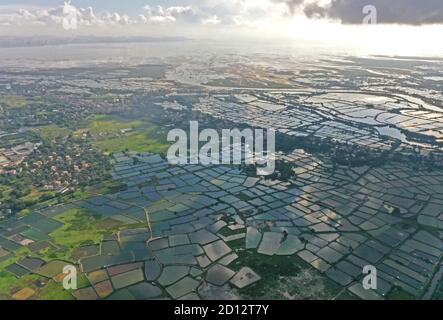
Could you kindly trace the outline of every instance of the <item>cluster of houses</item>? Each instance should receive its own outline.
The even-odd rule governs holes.
[[[16,169],[26,158],[28,156],[36,150],[42,143],[36,143],[26,142],[26,143],[18,145],[14,147],[7,149],[0,149],[0,174],[17,174]]]

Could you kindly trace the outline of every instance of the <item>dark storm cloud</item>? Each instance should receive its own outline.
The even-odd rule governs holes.
[[[273,0],[280,2],[286,2],[292,11],[295,8],[302,8],[307,16],[311,18],[329,18],[338,19],[345,24],[361,24],[364,16],[363,8],[368,5],[374,5],[377,9],[377,19],[379,23],[392,24],[407,24],[411,25],[434,24],[439,24],[443,23],[443,0],[332,0],[330,5],[322,6],[315,2],[306,3],[306,0]]]

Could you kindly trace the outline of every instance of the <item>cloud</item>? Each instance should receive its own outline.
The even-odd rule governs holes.
[[[154,25],[185,24],[196,26],[203,25],[228,25],[250,27],[255,27],[264,21],[271,22],[289,16],[289,9],[290,5],[287,1],[280,3],[275,0],[183,0],[183,5],[168,6],[148,4],[141,8],[139,14],[131,16],[118,12],[106,12],[95,13],[92,7],[78,8],[70,1],[66,1],[60,6],[53,8],[23,8],[18,10],[10,11],[6,14],[0,13],[0,24],[22,26],[31,26],[36,25],[49,27],[62,26],[66,29],[78,29],[95,27],[120,26],[134,25],[139,26],[150,24]]]
[[[160,5],[154,6],[146,5],[144,8],[144,13],[140,16],[141,20],[145,23],[154,22],[158,23],[161,22],[174,22],[181,19],[191,18],[197,15],[191,6],[178,6],[164,7]]]
[[[5,7],[2,11],[0,5],[0,25],[11,26],[31,26],[36,25],[49,27],[60,26],[66,27],[67,20],[75,25],[75,29],[80,28],[97,26],[101,27],[125,25],[138,25],[153,24],[176,23],[210,24],[215,25],[221,23],[221,19],[215,14],[203,10],[197,6],[186,5],[184,6],[158,6],[145,5],[141,10],[140,14],[132,16],[117,12],[107,12],[95,13],[92,7],[82,8],[78,8],[70,1],[65,1],[63,5],[53,8],[45,8],[35,7],[29,8]]]
[[[392,23],[418,25],[425,24],[430,24],[443,23],[443,1],[439,0],[388,0],[390,1],[374,0],[369,1],[361,0],[341,0],[339,1],[333,1],[330,11],[332,17],[340,18],[345,23],[358,23],[358,19],[356,19],[356,15],[364,6],[369,4],[373,5],[377,8],[378,16],[378,21],[381,23]]]
[[[54,14],[56,10],[54,9],[42,9],[40,8],[31,10],[22,8],[21,9],[10,11],[6,9],[0,11],[0,25],[9,26],[16,25],[14,26],[29,25],[44,25],[56,23],[61,23],[61,15]]]
[[[297,8],[305,2],[305,0],[271,0],[272,2],[277,3],[283,3],[287,5],[291,13],[293,14],[295,13]]]
[[[373,5],[377,10],[377,17],[378,23],[387,24],[403,24],[412,25],[439,24],[443,23],[443,0],[331,0],[327,1],[317,0],[272,0],[281,3],[286,3],[292,12],[296,12],[299,8],[308,18],[326,18],[339,20],[344,24],[361,24],[365,15],[363,8],[369,5]]]
[[[25,26],[29,27],[36,26],[43,26],[51,28],[56,26],[61,27],[66,27],[66,23],[72,24],[75,28],[99,26],[106,26],[127,25],[136,24],[137,20],[132,18],[128,15],[115,12],[103,12],[96,15],[92,7],[82,8],[78,8],[69,1],[66,1],[60,6],[52,8],[4,8],[4,10],[0,10],[0,25],[17,26]]]
[[[204,25],[217,26],[221,29],[227,26],[235,26],[245,28],[259,28],[266,29],[300,16],[315,19],[335,20],[345,24],[361,24],[365,16],[363,9],[367,4],[374,5],[377,9],[377,19],[379,23],[417,25],[443,23],[443,0],[222,0],[183,0],[173,2],[177,5],[171,6],[146,4],[138,13],[131,16],[121,12],[95,12],[92,7],[80,8],[75,6],[74,2],[67,1],[56,7],[45,7],[33,6],[19,7],[19,5],[0,6],[0,26],[5,26],[16,33],[20,30],[33,31],[35,26],[56,32],[61,29],[79,29],[88,32],[94,32],[94,27],[99,29],[104,33],[111,33],[119,27],[122,32],[127,32],[122,28],[126,26],[136,27],[140,30],[149,30],[170,28],[175,24],[177,30],[186,31],[182,26],[192,28]],[[67,25],[75,28],[66,28],[66,20],[67,15],[76,23]],[[152,28],[145,28],[146,25],[152,25]]]
[[[217,15],[224,25],[235,25],[240,26],[255,27],[266,23],[277,22],[290,16],[290,10],[288,4],[284,2],[272,0],[226,0],[222,1],[212,0],[208,0],[204,1],[201,1],[200,10],[204,11],[207,14]]]
[[[204,19],[201,21],[203,25],[217,25],[221,23],[223,21],[216,15],[212,15],[214,16]]]

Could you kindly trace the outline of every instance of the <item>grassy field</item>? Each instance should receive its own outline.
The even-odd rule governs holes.
[[[16,251],[12,257],[1,262],[0,263],[0,293],[6,293],[9,297],[13,291],[18,288],[24,288],[31,285],[33,280],[34,281],[39,277],[34,275],[26,275],[22,277],[18,278],[11,273],[5,270],[6,267],[18,261],[26,256],[30,253],[27,248],[23,248]]]
[[[14,109],[26,107],[28,104],[27,100],[25,98],[18,96],[13,96],[7,95],[5,96],[0,96],[0,105],[5,107]]]
[[[11,187],[3,185],[0,185],[0,201],[4,201],[9,198],[10,193],[14,190]]]
[[[163,142],[157,133],[159,129],[153,124],[145,121],[119,118],[103,115],[96,115],[88,124],[88,128],[81,128],[75,132],[76,137],[88,133],[92,135],[92,144],[103,152],[108,154],[127,150],[131,151],[140,152],[165,153],[169,146]]]
[[[55,196],[55,192],[51,191],[41,191],[34,187],[32,187],[31,191],[29,194],[22,198],[23,201],[25,201],[25,203],[35,203],[38,201],[40,201],[41,197],[46,196],[48,197],[48,199],[52,198]]]
[[[27,275],[20,278],[17,278],[13,275],[5,271],[0,272],[0,290],[4,295],[6,299],[12,299],[13,294],[20,289],[25,288],[30,288],[36,292],[32,298],[32,299],[43,300],[72,300],[74,299],[70,292],[64,289],[61,283],[57,283],[52,280],[48,280],[37,275]],[[45,286],[41,288],[36,285],[37,281],[43,279],[48,282]]]
[[[94,145],[104,152],[107,153],[112,153],[129,150],[129,151],[140,152],[166,153],[169,147],[169,145],[163,143],[156,139],[150,138],[149,132],[145,131],[145,132],[129,134],[121,137],[112,138],[94,142]]]
[[[112,232],[112,230],[103,228],[102,219],[98,216],[92,214],[82,209],[71,209],[61,214],[56,216],[55,219],[65,224],[62,227],[51,233],[49,235],[55,244],[62,245],[72,249],[76,248],[85,243],[98,243],[102,238],[103,234]]]
[[[15,290],[23,288],[28,287],[34,287],[33,281],[34,282],[40,277],[36,275],[26,275],[22,277],[18,278],[6,271],[2,271],[1,273],[0,271],[0,292],[5,293],[9,294],[7,295],[12,295],[12,292],[17,291]]]
[[[127,121],[122,119],[109,117],[101,115],[97,115],[90,123],[88,127],[91,133],[100,134],[114,134],[118,133],[122,130],[129,129],[135,129],[143,126],[143,122],[138,120],[132,121]]]
[[[39,135],[42,140],[46,141],[50,141],[54,140],[58,138],[63,138],[68,136],[71,132],[69,129],[59,127],[55,125],[50,125],[46,126],[38,127],[32,129],[33,131]]]
[[[88,133],[89,131],[89,129],[87,128],[81,128],[79,129],[78,129],[73,132],[73,136],[77,138],[81,138],[83,135]]]
[[[58,283],[54,282],[56,281],[50,280],[46,286],[38,293],[38,300],[74,300],[74,298],[70,293],[70,292],[64,289],[61,283]]]

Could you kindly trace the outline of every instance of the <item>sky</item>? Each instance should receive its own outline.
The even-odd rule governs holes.
[[[443,28],[443,0],[129,0],[74,0],[70,1],[56,0],[0,0],[0,36],[27,36],[50,35],[63,37],[76,35],[182,37],[224,40],[247,39],[266,41],[298,41],[316,44],[365,49],[374,53],[411,55],[418,54],[443,55],[443,41],[440,41]]]

